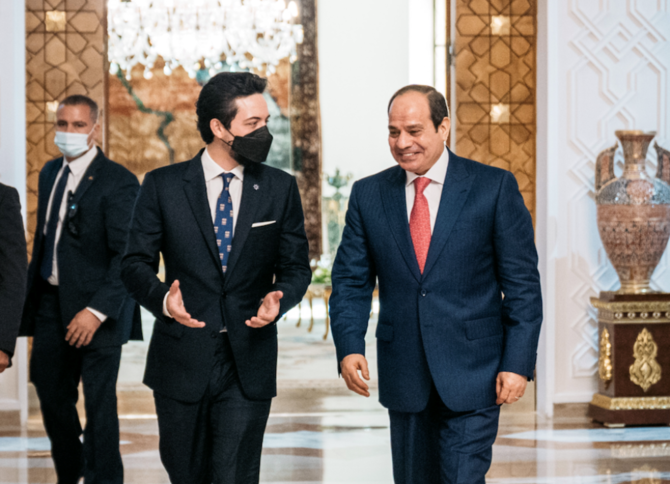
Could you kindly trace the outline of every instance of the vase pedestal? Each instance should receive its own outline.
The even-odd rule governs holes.
[[[664,293],[640,294],[621,294],[603,291],[598,298],[591,298],[592,305],[598,309],[599,387],[588,408],[588,417],[610,427],[635,425],[670,424],[670,294]]]

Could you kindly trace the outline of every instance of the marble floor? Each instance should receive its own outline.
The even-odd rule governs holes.
[[[377,402],[374,381],[372,387],[372,396],[368,399],[349,393],[337,377],[332,341],[323,339],[324,327],[322,318],[317,317],[313,333],[307,333],[309,314],[300,327],[296,327],[297,314],[293,313],[280,327],[279,395],[274,401],[264,443],[261,482],[265,484],[303,483],[354,484],[392,483],[388,414]],[[621,484],[625,483],[656,484],[670,482],[670,427],[607,429],[592,423],[585,416],[587,406],[578,404],[557,406],[554,418],[550,420],[539,418],[533,411],[532,391],[519,405],[504,408],[498,438],[494,446],[493,461],[487,480],[488,484]],[[157,428],[150,391],[141,385],[143,343],[132,343],[125,355],[119,383],[122,449],[127,483],[160,484],[169,482],[159,458]],[[54,483],[56,479],[49,453],[49,442],[45,435],[37,406],[32,406],[28,424],[21,427],[17,413],[0,411],[0,484]],[[368,348],[374,358],[374,337],[370,336]]]

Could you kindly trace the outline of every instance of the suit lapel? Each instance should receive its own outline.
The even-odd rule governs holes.
[[[211,211],[207,197],[207,192],[201,158],[202,150],[196,157],[189,161],[189,165],[183,177],[184,182],[184,190],[195,219],[205,240],[210,253],[216,263],[216,265],[222,274],[220,259],[215,236],[211,215]]]
[[[63,162],[63,158],[61,157],[54,161],[50,166],[50,170],[45,175],[45,177],[40,195],[39,203],[38,224],[37,230],[38,234],[43,233],[48,207],[50,197],[54,187],[55,180]]]
[[[447,241],[454,225],[464,205],[471,187],[474,177],[469,174],[465,166],[460,158],[449,152],[449,162],[442,193],[436,221],[423,274],[424,279],[435,264]]]
[[[261,182],[260,167],[253,165],[246,166],[244,172],[243,187],[241,201],[237,219],[235,225],[235,231],[230,255],[229,256],[226,274],[226,279],[230,281],[230,275],[234,270],[248,236],[260,203],[261,197],[267,194],[267,187]]]
[[[74,193],[72,203],[78,203],[91,185],[98,179],[98,172],[102,167],[105,157],[100,148],[97,148],[97,155],[88,167]]]
[[[390,229],[401,253],[412,274],[418,281],[421,277],[421,275],[415,253],[409,229],[409,222],[407,216],[406,193],[406,172],[399,167],[396,167],[389,171],[388,186],[382,187],[380,191],[384,208]]]

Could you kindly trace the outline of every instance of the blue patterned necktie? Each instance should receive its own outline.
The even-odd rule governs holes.
[[[232,244],[233,234],[233,204],[229,189],[230,182],[235,175],[232,173],[224,173],[220,175],[223,177],[224,185],[223,189],[217,203],[217,208],[214,226],[222,269],[224,274],[226,273],[228,259]]]
[[[40,274],[43,279],[47,280],[51,277],[53,269],[53,258],[55,249],[57,228],[60,214],[60,210],[68,179],[70,172],[70,167],[66,165],[56,186],[49,216],[47,223],[47,227],[43,253],[40,270]]]

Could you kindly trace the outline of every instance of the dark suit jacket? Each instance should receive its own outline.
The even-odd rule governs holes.
[[[57,246],[59,289],[62,322],[66,327],[78,312],[89,306],[109,317],[101,326],[88,347],[92,348],[121,345],[131,339],[142,339],[139,306],[129,296],[120,278],[120,263],[125,247],[133,204],[139,189],[139,184],[135,175],[122,166],[110,160],[98,148],[98,154],[88,168],[75,192],[69,208],[76,204],[76,210],[68,210]],[[39,182],[37,223],[33,245],[33,252],[28,275],[28,292],[21,329],[21,336],[33,336],[35,317],[41,289],[45,283],[39,274],[45,239],[44,232],[49,198],[63,161],[62,157],[47,163],[40,173]]]
[[[14,188],[0,184],[0,327],[0,349],[11,357],[13,354],[21,320],[25,291],[27,268],[27,254],[25,234],[21,211],[19,195]]]
[[[146,175],[135,207],[127,251],[122,264],[122,278],[132,296],[157,317],[148,356],[144,383],[157,392],[179,401],[196,402],[202,397],[208,384],[220,328],[226,325],[241,384],[246,396],[252,399],[267,399],[276,396],[277,328],[275,323],[260,329],[247,328],[245,321],[256,314],[261,298],[273,290],[283,290],[280,315],[301,301],[311,278],[302,207],[295,178],[279,170],[258,164],[245,167],[241,202],[225,276],[222,271],[207,196],[200,152],[193,160],[155,170]],[[188,328],[163,315],[164,298],[174,280],[179,280],[185,306],[193,318],[206,323],[206,328]],[[156,278],[161,253],[165,264],[165,283]],[[277,221],[271,224],[252,228],[252,223]]]
[[[355,183],[352,189],[343,236],[332,271],[333,291],[330,301],[331,323],[339,361],[349,354],[364,354],[371,295],[378,277],[380,304],[377,337],[380,402],[389,409],[402,412],[417,412],[425,409],[433,382],[446,406],[457,412],[495,406],[497,373],[504,370],[532,378],[542,315],[540,284],[531,218],[511,173],[450,154],[448,169],[424,271],[420,273],[409,231],[405,195],[406,173],[397,166]]]

